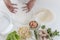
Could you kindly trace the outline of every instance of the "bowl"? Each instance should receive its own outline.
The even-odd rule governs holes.
[[[9,33],[12,29],[13,27],[12,20],[10,16],[11,15],[9,15],[6,13],[2,11],[0,11],[0,33],[1,35],[5,35]]]

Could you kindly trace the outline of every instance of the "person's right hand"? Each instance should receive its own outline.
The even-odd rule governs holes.
[[[9,1],[11,0],[6,0],[4,1],[6,5],[10,12],[14,13],[18,11],[14,10],[18,8],[13,6],[17,6],[17,4],[13,4]]]

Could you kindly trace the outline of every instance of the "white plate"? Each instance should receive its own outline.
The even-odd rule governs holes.
[[[2,11],[0,11],[0,34],[2,35],[6,35],[7,34],[12,30],[13,26],[11,18],[9,15]]]

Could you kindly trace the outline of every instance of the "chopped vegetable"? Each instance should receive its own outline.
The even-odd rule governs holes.
[[[51,31],[51,28],[49,28],[48,27],[47,32],[52,38],[53,35]]]
[[[44,29],[45,29],[45,25],[42,25],[41,28]]]
[[[56,30],[53,32],[52,33],[51,28],[48,28],[47,30],[48,34],[52,37],[59,35],[59,32]]]
[[[47,31],[49,33],[51,33],[51,28],[48,28]]]
[[[28,38],[32,37],[31,36],[31,32],[29,28],[30,27],[22,27],[20,28],[19,28],[18,32],[21,37],[25,39]]]
[[[34,32],[36,40],[37,40],[38,36],[37,38],[37,31],[35,29]]]
[[[8,35],[6,39],[7,40],[20,40],[20,36],[18,35],[16,31],[14,31],[9,34]]]
[[[59,33],[56,29],[53,33],[54,36],[59,35]]]

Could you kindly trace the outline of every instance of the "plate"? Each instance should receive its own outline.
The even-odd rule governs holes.
[[[13,27],[12,21],[9,15],[2,11],[0,11],[0,27],[1,25],[0,29],[0,33],[1,35],[5,35],[9,33]]]

